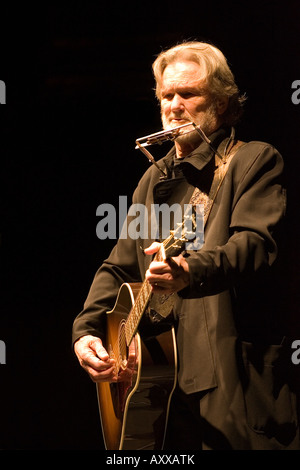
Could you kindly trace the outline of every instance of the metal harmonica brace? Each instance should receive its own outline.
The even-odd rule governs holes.
[[[136,143],[137,143],[136,149],[140,148],[140,146],[144,147],[155,144],[160,144],[168,140],[173,140],[177,137],[178,137],[180,133],[180,129],[181,129],[188,126],[192,126],[195,125],[191,122],[187,123],[167,130],[161,131],[136,139]]]

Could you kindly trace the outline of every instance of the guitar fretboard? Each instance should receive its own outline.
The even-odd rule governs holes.
[[[146,279],[142,284],[142,285],[137,296],[125,323],[125,333],[127,346],[129,346],[136,332],[142,316],[148,304],[151,297],[152,291],[151,285]],[[165,251],[165,247],[173,238],[174,234],[171,234],[162,244],[161,248],[156,254],[154,258],[155,261],[161,261],[166,258]]]
[[[125,333],[127,346],[129,346],[132,340],[132,339],[136,332],[142,316],[147,306],[150,299],[152,290],[150,285],[146,279],[143,283],[135,300],[135,302],[129,314],[125,324]]]

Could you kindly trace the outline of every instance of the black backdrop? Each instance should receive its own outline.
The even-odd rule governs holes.
[[[292,82],[300,78],[299,6],[297,1],[278,2],[274,1],[247,2],[231,0],[221,5],[191,0],[186,2],[121,2],[111,5],[94,1],[82,1],[62,3],[46,2],[43,7],[27,5],[2,6],[0,79],[6,82],[7,105],[1,107],[0,158],[1,297],[0,338],[6,345],[6,364],[0,366],[0,450],[102,450],[103,446],[94,386],[76,362],[71,349],[71,328],[74,317],[80,311],[96,269],[113,245],[113,240],[100,241],[96,236],[96,207],[105,202],[117,205],[119,195],[127,195],[129,200],[136,183],[148,165],[146,158],[133,147],[136,138],[161,129],[158,106],[154,97],[151,63],[161,50],[185,39],[195,39],[209,41],[220,47],[228,59],[240,88],[248,97],[245,116],[238,129],[240,139],[270,141],[283,153],[286,163],[289,198],[286,255],[288,269],[282,277],[288,280],[287,313],[292,317],[292,334],[300,340],[299,299],[298,289],[299,239],[298,203],[300,131],[299,127],[300,107],[292,103]],[[158,157],[164,149],[152,149]]]

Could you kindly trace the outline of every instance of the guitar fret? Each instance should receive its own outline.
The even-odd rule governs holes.
[[[127,320],[125,324],[125,333],[127,345],[129,345],[135,332],[149,300],[151,292],[151,287],[147,281],[144,281],[133,306],[128,316]]]

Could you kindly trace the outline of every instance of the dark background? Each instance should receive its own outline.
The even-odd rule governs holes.
[[[59,3],[45,2],[43,7],[13,4],[1,7],[0,79],[5,81],[7,89],[7,105],[0,108],[0,168],[1,290],[0,339],[6,343],[7,365],[0,365],[0,450],[103,450],[95,387],[78,365],[71,348],[71,331],[73,319],[81,309],[96,269],[109,252],[114,240],[101,241],[96,238],[96,207],[105,202],[118,206],[118,195],[131,195],[138,180],[149,164],[143,154],[133,148],[135,139],[161,129],[158,105],[154,97],[151,64],[161,50],[187,39],[210,41],[222,49],[229,62],[241,91],[249,96],[245,114],[237,135],[243,140],[261,140],[273,143],[285,157],[289,199],[287,226],[289,241],[284,248],[289,271],[281,274],[288,282],[286,310],[292,321],[291,331],[295,338],[300,339],[299,300],[299,214],[298,207],[300,130],[299,126],[300,108],[291,102],[291,83],[300,78],[299,1],[223,2],[221,6],[193,0],[185,2],[121,2],[78,1]],[[153,149],[156,157],[165,149]]]

